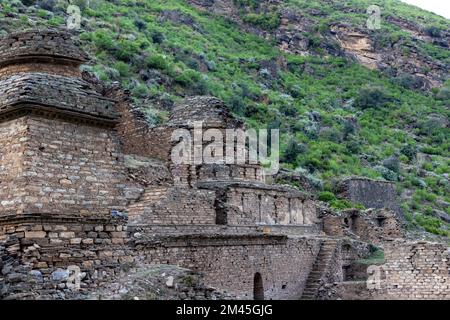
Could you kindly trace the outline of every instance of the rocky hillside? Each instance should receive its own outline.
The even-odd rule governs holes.
[[[280,128],[282,133],[282,160],[285,173],[301,176],[306,183],[298,186],[314,192],[332,207],[338,210],[356,205],[335,197],[336,183],[342,177],[353,175],[396,181],[403,211],[412,231],[423,231],[445,237],[450,236],[449,125],[450,83],[447,78],[450,64],[449,35],[449,20],[393,0],[308,1],[304,0],[115,0],[73,0],[82,10],[80,37],[94,61],[85,68],[106,82],[118,81],[131,92],[134,102],[145,111],[150,122],[156,124],[164,121],[174,102],[184,96],[209,94],[223,99],[234,113],[253,127]],[[68,0],[0,0],[0,34],[35,27],[62,27],[66,25]],[[367,29],[367,7],[376,3],[381,9],[380,30]]]

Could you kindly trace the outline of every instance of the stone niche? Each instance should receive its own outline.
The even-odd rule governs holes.
[[[355,209],[348,209],[336,214],[334,213],[325,214],[322,219],[323,229],[327,235],[341,237],[346,236],[355,237],[361,240],[377,244],[383,243],[384,241],[403,237],[403,234],[401,224],[396,215],[393,211],[386,209],[368,209],[363,211]]]
[[[313,225],[317,223],[316,207],[312,199],[295,189],[288,187],[272,185],[268,185],[255,182],[209,182],[198,183],[200,188],[215,190],[217,199],[216,203],[217,223],[231,225]]]

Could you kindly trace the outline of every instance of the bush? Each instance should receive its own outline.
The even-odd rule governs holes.
[[[401,153],[407,157],[410,161],[415,159],[417,154],[417,149],[416,145],[412,144],[406,144],[408,145],[404,145],[400,150]]]
[[[162,70],[167,70],[168,68],[168,63],[165,57],[161,55],[154,55],[147,57],[145,60],[147,67]]]
[[[336,198],[334,194],[332,192],[324,191],[319,193],[318,200],[326,202],[330,202],[331,201],[336,200]]]
[[[142,84],[141,84],[137,86],[132,90],[132,93],[133,97],[139,98],[143,98],[147,96],[149,91],[147,86]]]
[[[374,86],[375,87],[366,87],[361,89],[358,96],[355,101],[355,105],[362,109],[373,108],[377,108],[384,107],[391,99],[382,87],[378,87]]]
[[[331,141],[336,143],[340,143],[342,139],[342,135],[341,134],[336,128],[332,127],[325,127],[327,128],[322,128],[320,131],[319,137],[325,140]]]
[[[141,31],[145,29],[146,25],[145,21],[142,21],[144,20],[138,18],[134,21],[134,25],[136,26],[139,31]]]
[[[422,87],[424,83],[422,79],[408,74],[403,74],[393,79],[394,83],[396,83],[407,89],[418,89]]]
[[[398,173],[400,170],[400,165],[398,157],[394,156],[392,156],[384,160],[383,161],[383,166],[392,171],[396,173]]]
[[[377,166],[373,168],[385,179],[389,181],[397,181],[398,179],[398,175],[394,172],[383,166]]]
[[[200,80],[200,74],[197,72],[193,70],[189,69],[187,69],[180,75],[175,78],[175,81],[180,84],[185,86],[193,84],[195,82]]]
[[[139,52],[139,46],[135,42],[128,40],[120,39],[122,40],[117,41],[116,43],[117,45],[113,53],[116,58],[123,61],[127,62],[131,62],[136,54]]]
[[[94,42],[95,46],[101,50],[105,50],[110,51],[115,48],[114,47],[114,43],[113,38],[109,31],[103,30],[98,30],[91,34],[92,41]]]
[[[281,18],[280,13],[275,11],[275,12],[256,14],[254,13],[250,13],[244,16],[243,19],[244,22],[257,26],[258,26],[264,29],[271,30],[278,28],[281,22]]]
[[[152,42],[156,44],[160,44],[164,42],[165,38],[165,37],[163,33],[159,31],[153,31],[151,35]]]
[[[292,163],[296,161],[298,155],[305,152],[306,151],[306,147],[302,144],[298,143],[295,139],[296,138],[290,138],[288,142],[284,153],[282,159],[283,162]]]
[[[441,37],[441,29],[435,26],[430,26],[425,29],[425,32],[428,36],[433,37]]]
[[[114,66],[114,67],[119,73],[121,77],[128,77],[130,74],[130,70],[128,64],[125,63],[121,61],[118,61]]]
[[[450,88],[448,87],[442,87],[437,93],[435,98],[443,101],[450,100]]]
[[[56,4],[56,0],[39,0],[41,1],[37,1],[37,3],[39,6],[41,8],[48,11],[52,11]],[[29,4],[23,3],[26,5],[31,5]],[[27,2],[26,0],[25,2]],[[35,0],[34,2],[36,2]]]

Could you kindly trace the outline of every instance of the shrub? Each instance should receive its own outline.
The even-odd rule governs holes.
[[[396,83],[407,89],[418,89],[422,87],[423,85],[423,81],[421,78],[417,77],[407,74],[403,74],[393,79],[394,83]]]
[[[145,60],[147,67],[162,70],[167,70],[168,68],[168,63],[165,57],[161,55],[154,55],[147,57]]]
[[[398,179],[398,175],[394,172],[383,166],[377,166],[373,168],[385,179],[389,181],[397,181]]]
[[[417,149],[416,145],[412,144],[406,144],[408,145],[404,145],[400,150],[401,153],[407,157],[410,161],[415,159],[417,154]]]
[[[143,21],[143,20],[138,18],[134,21],[134,25],[138,28],[139,31],[141,31],[145,29],[146,25],[145,21]]]
[[[296,138],[290,138],[287,144],[282,160],[283,162],[292,163],[296,161],[298,155],[306,151],[306,147],[302,144],[298,143],[295,139]]]
[[[445,101],[446,100],[450,100],[450,88],[448,87],[443,87],[437,92],[436,97],[437,99]]]
[[[398,173],[400,170],[400,165],[398,157],[394,156],[392,156],[384,160],[383,161],[383,166],[392,171],[396,173]]]
[[[430,26],[425,29],[425,33],[431,37],[441,37],[441,29],[435,26]]]
[[[347,118],[344,122],[343,135],[345,140],[350,136],[348,135],[353,135],[356,131],[356,126],[354,122],[348,119]]]
[[[91,34],[91,37],[96,47],[100,49],[101,50],[106,50],[110,51],[115,48],[114,47],[114,42],[110,32],[109,32],[105,30],[98,30]]]
[[[332,201],[337,199],[336,198],[335,196],[332,192],[326,191],[322,192],[320,192],[318,198],[321,201],[328,202]]]
[[[128,77],[130,74],[130,70],[128,64],[125,63],[121,61],[118,61],[114,66],[114,67],[119,73],[121,77]]]
[[[342,138],[341,134],[336,128],[332,127],[327,127],[321,129],[319,134],[320,138],[337,143],[340,143]]]
[[[139,51],[139,46],[135,42],[128,40],[122,39],[116,42],[117,45],[114,51],[114,56],[118,59],[127,62],[131,62],[133,59],[134,55],[138,53]]]
[[[280,112],[284,115],[290,117],[296,117],[298,113],[298,112],[295,106],[291,104],[283,104],[280,108]]]
[[[248,7],[252,9],[257,9],[259,6],[259,0],[233,0],[234,5],[238,7],[243,8]]]
[[[259,14],[251,13],[248,14],[243,17],[243,21],[250,24],[257,26],[258,26],[264,29],[271,30],[275,29],[280,26],[281,21],[281,17],[279,12],[275,11],[274,12],[264,13]]]
[[[39,7],[45,10],[52,11],[56,4],[56,0],[40,0],[36,3],[40,6]],[[31,5],[29,4],[23,3],[26,5]],[[27,2],[26,0],[25,2]],[[30,2],[29,0],[28,2]],[[37,1],[33,1],[35,2]]]
[[[159,31],[153,31],[151,35],[152,42],[156,44],[160,44],[165,41],[165,37],[163,33]]]
[[[175,80],[178,83],[185,86],[192,84],[196,81],[199,81],[200,79],[200,74],[194,70],[188,69],[181,74],[176,77]]]
[[[377,108],[385,106],[391,99],[382,87],[373,86],[369,86],[361,89],[358,96],[355,101],[355,105],[362,109],[373,108]]]
[[[147,86],[142,84],[137,85],[132,91],[132,95],[135,97],[139,98],[143,98],[148,95],[148,91],[149,91]]]

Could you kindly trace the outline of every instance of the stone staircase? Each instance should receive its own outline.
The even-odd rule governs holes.
[[[158,202],[166,197],[168,189],[168,187],[156,187],[152,186],[152,187],[146,189],[138,200],[128,206],[128,216],[131,218],[138,216],[144,212],[145,208]]]
[[[325,239],[322,244],[321,247],[311,271],[307,279],[305,288],[302,294],[301,300],[315,300],[317,297],[318,291],[321,285],[321,280],[328,268],[331,262],[339,240]]]

